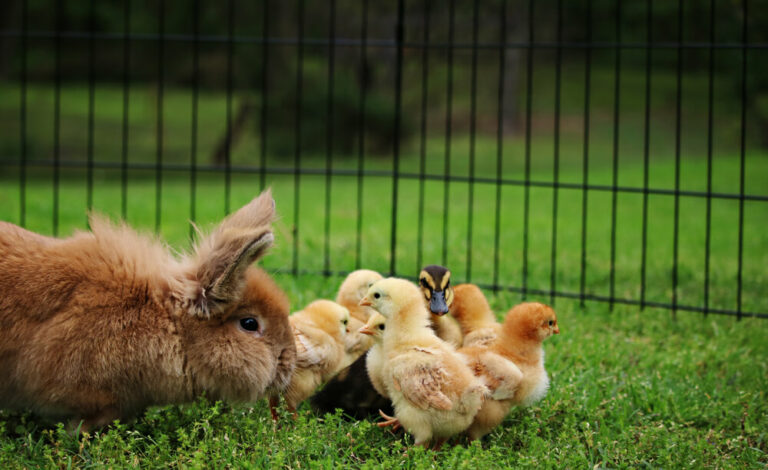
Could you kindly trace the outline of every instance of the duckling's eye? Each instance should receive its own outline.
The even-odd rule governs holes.
[[[426,280],[426,278],[421,278],[420,280],[420,284],[425,288],[429,289],[430,287]]]
[[[248,331],[255,332],[259,331],[259,321],[252,317],[248,317],[246,318],[240,318],[240,325],[244,330]]]
[[[378,299],[382,296],[377,292],[373,294],[374,298]]]
[[[553,320],[549,320],[548,323],[549,326],[553,326],[554,325],[554,321]]]

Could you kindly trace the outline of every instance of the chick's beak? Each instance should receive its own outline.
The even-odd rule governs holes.
[[[369,329],[365,326],[362,326],[358,331],[359,333],[367,335],[373,335],[374,333],[373,331]]]
[[[554,330],[553,331],[554,334],[559,334],[560,332],[559,326],[555,326]]]
[[[368,307],[372,306],[372,302],[370,300],[367,296],[365,296],[360,300],[359,305],[362,306],[368,306]]]
[[[430,309],[432,313],[439,315],[443,315],[449,311],[449,309],[446,303],[444,291],[434,291],[430,299]]]

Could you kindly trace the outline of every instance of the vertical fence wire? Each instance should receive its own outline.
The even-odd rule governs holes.
[[[192,67],[193,78],[191,104],[190,158],[190,217],[189,236],[190,240],[195,240],[196,202],[197,178],[197,163],[199,112],[199,98],[200,76],[199,62],[200,48],[200,0],[193,1],[193,44],[192,58],[193,62]]]
[[[260,170],[259,174],[260,184],[260,189],[263,190],[266,186],[267,148],[267,125],[269,90],[268,69],[269,71],[269,43],[268,45],[270,19],[269,0],[263,0],[262,28],[262,45],[261,49],[262,59],[261,82],[261,101],[260,105],[261,109],[260,118]]]
[[[477,84],[478,50],[479,9],[478,0],[474,0],[473,5],[471,70],[470,85],[470,130],[469,169],[468,200],[468,211],[466,245],[466,282],[471,282],[472,258],[473,211],[474,205],[475,165],[476,138],[477,124]]]
[[[563,4],[562,0],[557,0],[556,35],[556,40],[557,46],[555,50],[555,83],[553,153],[552,221],[551,244],[550,279],[550,305],[555,306],[555,299],[557,271],[557,239],[558,217],[559,179],[560,151],[561,97],[562,53],[563,29]]]
[[[704,288],[704,295],[703,304],[705,317],[708,313],[709,307],[710,267],[711,231],[712,208],[713,146],[714,122],[714,81],[715,59],[714,51],[715,31],[715,0],[710,0],[709,11],[709,36],[708,59],[707,117],[707,176],[706,205],[705,251]]]
[[[23,0],[21,7],[21,45],[20,68],[20,102],[19,106],[20,112],[19,118],[20,122],[19,130],[20,148],[19,194],[19,224],[22,228],[26,226],[26,195],[28,147],[27,146],[27,77],[28,73],[27,66],[28,36],[28,0]]]
[[[396,272],[397,230],[397,207],[399,187],[400,165],[400,141],[402,102],[402,85],[403,63],[404,35],[404,18],[405,0],[398,0],[397,13],[396,35],[395,94],[394,130],[393,147],[392,203],[391,227],[390,250],[390,262],[389,273],[392,277]]]
[[[615,32],[617,44],[615,48],[614,95],[614,103],[613,118],[614,124],[613,131],[613,148],[611,206],[611,227],[610,250],[609,309],[612,311],[614,307],[615,295],[616,261],[616,244],[618,189],[620,124],[620,103],[621,69],[622,17],[621,0],[617,0],[615,5],[616,9]]]
[[[748,0],[743,0],[742,25],[741,64],[741,95],[740,150],[739,191],[738,232],[737,303],[737,318],[741,321],[742,315],[743,248],[744,230],[745,172],[746,154],[746,142],[747,94],[747,65],[748,51],[747,47],[748,35]]]
[[[298,0],[298,7],[297,17],[298,27],[297,60],[295,103],[295,147],[293,175],[294,177],[294,204],[293,231],[292,275],[297,275],[299,268],[299,241],[300,225],[299,221],[300,207],[301,156],[302,148],[301,144],[302,138],[302,111],[303,89],[303,71],[304,37],[305,20],[304,16],[304,0]]]
[[[643,151],[643,174],[642,229],[640,304],[641,311],[646,307],[647,258],[648,222],[649,187],[650,155],[650,131],[651,99],[652,59],[652,28],[653,0],[646,0],[646,38],[647,46],[645,50],[645,93],[644,116]]]
[[[423,261],[424,206],[427,140],[427,129],[428,113],[427,109],[428,99],[428,79],[430,39],[430,26],[431,0],[424,0],[423,12],[422,37],[423,43],[421,61],[421,116],[420,135],[419,168],[418,207],[417,234],[417,248],[416,265],[413,272],[419,272]]]
[[[525,115],[526,123],[525,144],[524,167],[524,202],[523,225],[523,249],[522,272],[522,299],[525,300],[527,296],[528,284],[528,255],[529,233],[530,193],[530,188],[532,120],[533,80],[533,62],[534,46],[533,48],[534,34],[533,22],[534,14],[534,0],[529,0],[528,5],[528,37],[526,67],[526,108]]]
[[[495,196],[495,209],[494,244],[493,279],[492,286],[495,293],[498,292],[499,286],[500,235],[501,229],[501,209],[503,156],[504,126],[504,96],[505,90],[504,83],[506,56],[507,18],[507,4],[506,0],[501,0],[500,25],[500,33],[498,53],[499,66],[497,100],[497,131],[496,140],[497,142]]]
[[[89,30],[88,41],[88,107],[87,130],[87,148],[86,153],[87,157],[86,186],[86,205],[89,213],[93,206],[94,174],[94,136],[95,114],[95,44],[94,36],[95,28],[95,0],[90,0],[89,5]],[[86,224],[89,222],[86,217]]]
[[[233,134],[234,130],[232,116],[232,110],[234,79],[233,65],[234,59],[234,34],[235,12],[234,0],[228,0],[227,7],[226,59],[226,129],[224,171],[225,182],[224,185],[224,214],[230,213],[231,193],[231,165]]]
[[[446,106],[444,168],[443,177],[443,216],[442,239],[442,254],[441,261],[442,265],[447,265],[448,235],[449,218],[450,190],[452,130],[453,82],[454,43],[455,25],[455,0],[449,0],[449,6],[447,63]]]
[[[582,186],[581,254],[580,277],[580,303],[581,307],[585,307],[586,289],[587,243],[587,227],[588,219],[587,215],[588,201],[589,171],[590,115],[591,87],[592,37],[592,0],[587,0],[586,23],[586,39],[587,47],[585,53],[585,75],[584,108],[583,153]]]
[[[121,216],[124,221],[127,217],[128,177],[128,165],[129,133],[130,125],[129,121],[130,103],[130,66],[131,62],[130,58],[131,50],[131,0],[126,0],[124,6],[123,29],[123,66],[122,89],[123,93],[122,114],[121,166]]]
[[[59,226],[59,209],[61,158],[61,144],[60,140],[61,124],[61,55],[63,20],[63,11],[62,0],[57,0],[55,4],[55,21],[54,54],[54,95],[53,150],[53,206],[52,215],[53,235],[57,237]]]
[[[672,295],[672,316],[676,316],[678,300],[679,242],[680,188],[681,156],[682,102],[682,82],[683,56],[682,52],[683,28],[683,0],[678,0],[678,39],[677,43],[675,117],[675,143],[674,198],[673,245]]]
[[[325,276],[330,275],[330,251],[331,211],[332,169],[334,130],[334,101],[335,97],[334,86],[335,62],[336,10],[336,0],[330,0],[329,22],[328,68],[327,100],[326,119],[326,129],[327,133],[326,140],[325,185],[325,209],[324,232],[324,255],[323,272]]]
[[[157,117],[156,140],[155,199],[155,232],[159,233],[162,221],[162,196],[163,174],[164,126],[164,91],[165,37],[165,0],[159,0],[158,5],[159,9],[158,22],[158,50],[157,55],[158,59],[157,66],[158,73],[157,84],[157,107],[156,111]]]
[[[355,269],[360,269],[362,265],[362,218],[364,175],[365,141],[367,89],[368,73],[367,50],[368,26],[368,8],[369,0],[363,0],[362,4],[361,19],[361,28],[360,33],[361,37],[360,54],[360,72],[363,77],[363,86],[360,87],[359,99],[360,119],[358,132],[359,136],[356,189],[356,218]]]

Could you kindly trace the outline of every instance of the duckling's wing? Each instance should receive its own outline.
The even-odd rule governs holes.
[[[421,360],[409,361],[402,361],[392,369],[393,384],[396,390],[401,392],[406,399],[414,405],[424,410],[431,408],[442,410],[451,410],[454,406],[449,397],[442,390],[448,379],[448,371],[435,359],[426,361]],[[434,354],[426,350],[421,350],[421,354]]]

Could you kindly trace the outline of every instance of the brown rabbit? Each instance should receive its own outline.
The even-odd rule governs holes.
[[[72,419],[71,425],[83,420],[83,429],[134,416],[148,406],[189,402],[204,391],[212,400],[255,401],[270,391],[281,390],[289,383],[296,356],[292,330],[288,321],[289,307],[286,296],[262,270],[249,266],[264,254],[274,240],[270,225],[274,216],[274,201],[268,190],[225,220],[187,256],[177,260],[159,241],[138,234],[124,224],[115,226],[104,219],[91,216],[92,233],[78,233],[66,239],[49,238],[0,221],[0,408],[29,409],[44,416]]]

